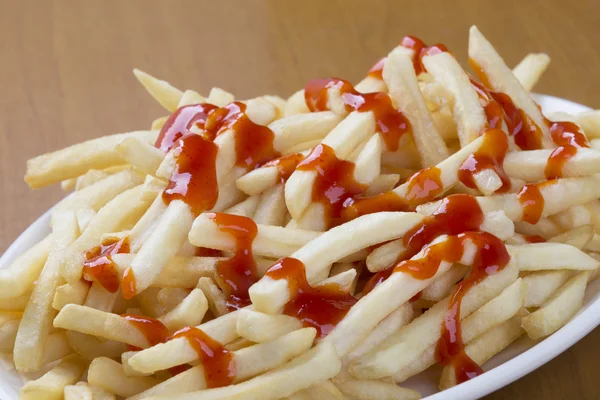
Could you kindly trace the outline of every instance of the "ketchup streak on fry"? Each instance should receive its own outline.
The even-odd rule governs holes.
[[[406,36],[400,41],[400,45],[406,48],[413,50],[412,60],[416,75],[427,71],[422,62],[422,58],[427,55],[432,55],[444,52],[449,52],[446,46],[442,44],[436,44],[428,47],[423,41],[413,36]],[[367,76],[379,79],[383,79],[382,75],[384,63],[386,59],[385,57],[381,59],[368,71]]]
[[[320,285],[316,287],[311,286],[306,279],[305,267],[301,260],[290,257],[286,257],[281,259],[268,269],[265,275],[276,280],[283,279],[287,280],[290,293],[290,300],[284,307],[284,314],[298,318],[305,327],[313,327],[317,329],[319,339],[325,337],[344,317],[350,309],[357,301],[353,296],[341,290],[339,286],[335,284]]]
[[[509,136],[513,137],[516,145],[523,150],[533,150],[542,148],[542,133],[540,127],[522,110],[517,107],[509,96],[501,92],[497,92],[490,90],[485,73],[471,60],[471,64],[478,77],[485,84],[483,85],[471,79],[471,83],[476,91],[480,99],[484,104],[484,109],[488,122],[490,128],[502,129],[502,122],[505,122]]]
[[[375,118],[376,130],[383,140],[388,151],[396,151],[399,147],[399,141],[402,136],[412,130],[410,123],[406,117],[400,111],[396,110],[392,104],[390,97],[385,93],[379,92],[362,94],[357,91],[352,84],[344,80],[337,78],[330,78],[328,79],[318,79],[309,81],[305,87],[305,101],[310,111],[324,111],[328,110],[329,90],[339,91],[343,102],[347,111],[372,112]]]
[[[112,259],[112,254],[127,253],[130,251],[128,238],[125,237],[119,240],[113,240],[105,241],[100,245],[88,250],[85,254],[85,260],[83,264],[83,273],[90,277],[101,285],[107,290],[112,293],[116,293],[121,283],[119,278],[119,274],[117,268]]]
[[[121,316],[142,333],[151,346],[171,340],[179,338],[183,338],[187,339],[190,345],[196,352],[203,367],[205,377],[207,384],[207,388],[212,388],[230,385],[235,378],[235,364],[233,358],[233,353],[228,350],[221,344],[199,329],[194,327],[186,327],[170,335],[168,329],[158,320],[149,317],[127,314]],[[183,365],[169,369],[174,375],[188,368],[187,366]]]
[[[235,248],[234,255],[227,259],[218,261],[216,267],[216,279],[224,293],[228,296],[227,306],[230,311],[241,308],[250,304],[250,300],[248,292],[249,288],[259,279],[252,251],[252,244],[257,234],[257,224],[251,219],[246,217],[221,213],[211,213],[207,216],[214,221],[220,231],[224,232],[232,236],[235,240]]]

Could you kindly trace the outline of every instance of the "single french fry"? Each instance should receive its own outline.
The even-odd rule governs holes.
[[[513,68],[512,72],[516,78],[526,91],[531,91],[532,89],[539,80],[547,68],[550,62],[550,57],[544,53],[530,53],[520,61],[518,65]]]
[[[211,88],[211,90],[207,99],[207,102],[215,105],[219,107],[223,107],[231,102],[235,101],[235,97],[230,93],[218,87]]]
[[[373,329],[366,339],[347,355],[346,360],[354,360],[373,350],[387,339],[391,335],[410,322],[414,316],[414,310],[411,304],[407,302],[405,303],[387,316]]]
[[[0,311],[23,311],[27,304],[31,295],[31,290],[18,296],[9,298],[0,298]]]
[[[133,73],[138,80],[155,100],[162,106],[169,111],[172,112],[176,110],[183,94],[180,90],[174,87],[167,82],[156,78],[138,69],[134,69]]]
[[[548,242],[562,243],[570,245],[575,247],[579,249],[584,249],[587,243],[591,240],[594,235],[594,227],[591,225],[583,225],[576,228],[567,231],[561,234],[552,237],[548,239]]]
[[[182,95],[177,105],[177,108],[183,107],[183,106],[195,104],[206,103],[207,99],[196,92],[192,90],[185,90]]]
[[[471,84],[468,76],[454,57],[449,53],[444,52],[435,55],[423,57],[423,62],[428,72],[434,76],[436,80],[440,82],[451,92],[454,99],[453,106],[453,114],[456,118],[458,131],[458,137],[462,147],[476,139],[487,123],[485,112],[479,102],[478,96]]]
[[[558,227],[555,223],[548,218],[540,218],[537,224],[530,224],[526,222],[520,221],[515,221],[515,230],[520,233],[526,235],[531,235],[540,236],[544,238],[549,238],[558,235],[562,233],[562,229]]]
[[[149,343],[144,334],[126,319],[118,315],[94,309],[89,307],[70,304],[62,308],[54,320],[54,327],[66,329],[128,344],[136,347],[143,348],[149,347]]]
[[[4,299],[16,297],[22,295],[33,288],[33,283],[38,277],[45,263],[51,248],[53,240],[52,236],[49,235],[29,249],[13,261],[9,267],[0,269],[0,298]]]
[[[83,359],[76,355],[72,355],[65,358],[57,365],[37,380],[27,382],[21,389],[20,398],[24,400],[36,400],[40,399],[55,400],[59,400],[63,398],[63,391],[65,386],[75,384],[79,379],[83,373],[87,364]]]
[[[128,288],[128,297],[139,293],[150,286],[160,274],[170,259],[174,257],[185,242],[188,233],[193,223],[193,215],[187,204],[179,200],[171,202],[143,243],[135,257],[132,261],[130,267],[130,273],[135,279],[135,286]]]
[[[518,264],[521,271],[556,270],[560,269],[579,270],[595,270],[600,264],[597,260],[571,245],[559,243],[531,243],[524,245],[506,245],[507,249],[511,255],[512,261]]]
[[[0,326],[0,353],[12,353],[20,321],[20,319],[16,319],[3,322]]]
[[[143,183],[142,176],[132,169],[127,169],[111,175],[85,188],[74,193],[58,203],[54,208],[64,210],[75,210],[83,208],[89,208],[96,212],[99,210],[118,195],[127,190]]]
[[[260,196],[249,196],[243,201],[231,207],[224,212],[227,214],[238,215],[240,216],[251,217],[255,211],[258,205],[260,200]]]
[[[592,176],[559,179],[546,185],[542,185],[539,189],[544,201],[541,217],[545,217],[556,214],[578,205],[586,204],[600,197],[600,173]],[[523,217],[524,205],[520,202],[516,193],[502,195],[496,195],[485,197],[477,197],[478,202],[485,213],[493,211],[503,211],[512,221],[521,221]],[[435,211],[439,205],[439,201],[437,201],[417,207],[418,212],[429,215]],[[564,193],[569,193],[569,196],[564,196]]]
[[[54,296],[52,306],[55,310],[59,310],[67,304],[78,304],[80,305],[84,303],[90,287],[89,283],[81,280],[73,284],[66,283],[58,287]]]
[[[286,256],[300,248],[307,243],[319,236],[319,232],[257,224],[257,235],[252,244],[252,250],[254,255],[275,258]],[[226,251],[235,251],[235,239],[229,234],[220,230],[209,214],[201,214],[194,222],[189,234],[189,241],[196,246],[216,249]]]
[[[103,234],[110,232],[117,232],[129,226],[138,220],[148,208],[150,205],[150,201],[140,201],[140,194],[143,188],[140,184],[121,193],[105,205],[95,216],[78,238],[71,245],[66,252],[61,262],[61,275],[70,283],[75,283],[81,279],[86,252],[95,246],[100,244],[100,240]]]
[[[309,242],[297,251],[291,254],[292,258],[297,258],[305,264],[306,276],[309,283],[315,283],[315,277],[330,265],[342,258],[373,245],[403,236],[411,227],[423,220],[423,216],[413,213],[389,213],[384,212],[363,216],[325,232],[316,239]],[[289,292],[286,280],[275,280],[265,275],[249,289],[250,297],[257,311],[274,314],[289,300]]]
[[[84,301],[82,305],[98,310],[106,312],[112,312],[118,296],[119,294],[118,292],[112,293],[104,288],[102,285],[97,282],[93,282],[90,286]],[[76,302],[71,304],[77,304]]]
[[[223,258],[213,257],[188,257],[176,256],[171,259],[152,284],[153,287],[177,287],[190,289],[196,287],[199,279],[203,277],[214,277],[216,263]],[[111,257],[121,273],[128,267],[135,256],[134,254],[115,254]]]
[[[522,335],[523,331],[521,327],[521,323],[524,317],[517,315],[505,322],[492,328],[474,340],[465,347],[466,354],[478,365],[482,365],[490,359],[494,355],[501,351]],[[440,379],[439,388],[442,390],[449,388],[457,384],[455,366],[449,365],[444,368]]]
[[[110,340],[101,340],[93,336],[73,331],[67,331],[66,333],[69,346],[74,352],[89,361],[99,357],[117,358],[124,352],[127,350],[126,345],[123,343]]]
[[[434,165],[448,157],[449,153],[443,140],[438,131],[428,110],[419,88],[411,58],[405,49],[397,48],[388,55],[383,68],[383,78],[389,90],[389,96],[410,121],[413,131],[413,138],[420,155],[422,166],[426,167]]]
[[[506,172],[510,177],[520,179],[529,182],[538,182],[546,179],[545,170],[549,157],[553,150],[532,150],[526,151],[510,152],[506,155],[504,163],[504,168]],[[579,177],[591,175],[600,172],[600,152],[594,149],[580,148],[576,154],[565,162],[562,171],[562,177]]]
[[[284,218],[287,213],[287,210],[285,205],[284,188],[284,184],[278,184],[262,193],[256,209],[253,214],[252,219],[258,224],[276,226],[282,226]]]
[[[36,157],[28,161],[25,180],[31,188],[38,188],[67,179],[77,177],[84,174],[91,169],[101,169],[126,163],[115,150],[115,146],[123,140],[130,137],[136,137],[148,143],[153,143],[158,135],[158,131],[135,131],[94,139],[53,152]]]
[[[77,178],[76,183],[75,190],[80,190],[107,177],[110,175],[109,173],[104,170],[90,169],[86,173],[82,175]]]
[[[115,361],[105,357],[100,357],[93,360],[88,369],[88,380],[89,384],[99,387],[118,396],[127,397],[133,396],[150,388],[156,385],[160,382],[157,378],[148,376],[129,377],[125,373],[122,365]]]
[[[76,219],[73,212],[55,210],[52,215],[52,223],[53,229],[51,249],[43,269],[34,286],[33,291],[24,312],[19,328],[14,349],[14,360],[17,370],[23,372],[38,370],[41,365],[43,354],[42,350],[47,339],[55,312],[52,307],[52,303],[56,289],[59,285],[60,279],[60,261],[66,249],[75,239],[79,233]]]
[[[156,298],[158,302],[165,310],[170,311],[178,305],[189,295],[190,291],[186,289],[182,288],[161,288],[158,292]]]
[[[236,325],[237,333],[242,337],[256,343],[262,343],[283,335],[287,333],[301,328],[302,324],[298,319],[285,315],[270,315],[247,309],[240,310]]]
[[[455,264],[445,273],[437,279],[433,281],[430,285],[423,290],[422,294],[422,298],[428,300],[437,301],[441,300],[451,293],[456,283],[464,277],[468,271],[468,267],[463,265]]]
[[[131,137],[123,140],[115,147],[116,152],[128,163],[138,168],[147,174],[154,175],[164,158],[164,153],[159,149],[146,142],[135,137]]]
[[[57,331],[49,334],[43,349],[42,365],[45,365],[61,359],[73,353],[73,352],[68,343],[67,337],[65,331]]]
[[[384,174],[382,173],[373,180],[365,193],[365,196],[372,196],[389,191],[393,190],[396,185],[400,180],[400,174]]]
[[[489,41],[483,35],[475,26],[471,26],[469,33],[469,40],[468,51],[470,61],[476,70],[475,72],[482,81],[493,90],[505,93],[514,101],[515,105],[529,115],[542,132],[542,143],[545,148],[550,148],[554,147],[548,128],[545,123],[543,116],[536,104],[511,71]]]
[[[552,221],[556,223],[561,229],[565,230],[569,230],[585,225],[592,223],[592,215],[590,209],[583,205],[577,205],[549,217]]]
[[[591,139],[600,137],[600,110],[592,110],[578,113],[574,115],[574,119],[576,123],[580,125],[583,129],[587,137]],[[592,140],[592,147],[595,148],[594,144],[594,140]]]
[[[228,313],[227,302],[227,298],[221,290],[214,281],[210,278],[203,277],[199,279],[197,287],[201,290],[207,299],[208,307],[213,315],[217,317],[224,315]]]
[[[551,296],[575,273],[570,270],[554,270],[552,271],[536,271],[528,274],[523,277],[524,282],[527,284],[528,289],[524,307],[539,307],[546,303]]]
[[[341,364],[332,344],[323,343],[308,351],[281,367],[244,382],[229,386],[184,394],[174,395],[160,395],[152,398],[156,400],[162,399],[183,400],[195,399],[200,400],[276,400],[331,378],[339,372]]]
[[[194,289],[180,303],[166,314],[158,318],[169,330],[173,332],[188,326],[200,325],[208,308],[208,303],[206,297],[201,289]]]
[[[298,114],[311,113],[307,106],[305,100],[304,93],[304,89],[301,89],[288,98],[286,106],[284,112],[285,117],[294,115]]]
[[[583,298],[589,275],[589,272],[580,272],[571,278],[548,300],[539,309],[523,319],[522,325],[529,337],[535,340],[550,335],[566,324],[576,313],[581,307],[583,303]]]
[[[141,351],[136,354],[129,360],[129,364],[138,371],[146,373],[151,373],[191,362],[198,359],[198,355],[194,349],[186,338],[176,338],[165,343],[159,344]],[[197,327],[219,343],[229,343],[238,337],[236,326],[237,320],[240,310],[237,310],[225,315],[197,326]]]

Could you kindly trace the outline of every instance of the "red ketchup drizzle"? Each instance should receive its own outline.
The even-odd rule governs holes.
[[[308,171],[315,171],[317,174],[312,189],[312,201],[320,203],[325,207],[325,220],[327,228],[337,225],[339,223],[342,207],[345,201],[350,198],[365,191],[366,187],[358,182],[354,178],[354,172],[355,164],[352,162],[338,159],[335,154],[332,148],[324,144],[319,144],[312,151],[297,167],[297,170]]]
[[[474,177],[478,173],[485,170],[493,170],[502,181],[502,186],[496,191],[501,193],[509,190],[511,186],[510,180],[503,167],[504,159],[508,150],[508,141],[504,132],[496,127],[488,130],[484,133],[484,141],[480,148],[468,157],[459,168],[458,175],[459,180],[468,187],[473,189],[477,188]]]
[[[376,126],[376,130],[379,134],[384,142],[388,151],[396,151],[399,147],[399,141],[402,136],[412,130],[410,123],[406,117],[392,105],[390,97],[385,93],[380,92],[363,94],[356,91],[352,84],[344,80],[337,78],[310,80],[305,87],[305,101],[310,111],[324,111],[328,110],[328,91],[331,89],[339,90],[343,102],[347,111],[369,112],[370,111],[374,114]]]
[[[564,164],[577,153],[578,148],[590,148],[589,143],[585,135],[575,123],[566,122],[555,122],[550,125],[550,131],[553,142],[558,146],[549,156],[545,170],[546,179],[556,179],[562,177]]]
[[[298,165],[304,158],[303,154],[298,153],[295,153],[277,158],[262,165],[260,168],[267,167],[277,167],[278,172],[277,181],[283,183],[287,181]]]
[[[422,60],[424,56],[438,54],[444,52],[449,52],[446,46],[442,44],[436,44],[428,47],[423,41],[413,36],[406,36],[400,41],[400,45],[406,48],[413,50],[412,60],[416,75],[427,71],[423,64]],[[367,76],[382,80],[382,72],[386,57],[381,59],[368,71]]]
[[[181,107],[171,114],[163,126],[155,143],[155,147],[160,149],[166,152],[170,150],[180,138],[189,133],[189,130],[196,124],[202,129],[210,112],[218,108],[211,104],[194,104]]]
[[[96,246],[85,253],[85,260],[83,264],[83,273],[90,277],[101,285],[107,290],[112,293],[116,293],[121,285],[118,270],[112,259],[112,254],[127,253],[130,251],[128,238],[125,237],[119,240],[115,239],[103,242],[100,246]]]
[[[523,237],[527,243],[541,243],[546,242],[546,238],[545,240],[542,236],[536,235],[524,235]]]
[[[171,151],[174,153],[176,164],[167,187],[163,193],[163,200],[168,204],[174,200],[181,200],[185,202],[196,216],[205,211],[213,208],[218,199],[218,189],[215,164],[218,148],[214,143],[197,134],[188,134],[177,141]]]
[[[317,329],[319,339],[325,337],[344,317],[350,309],[357,301],[354,297],[343,291],[337,284],[329,284],[312,287],[306,280],[305,266],[300,260],[289,257],[285,257],[276,262],[265,274],[274,280],[287,279],[290,295],[290,300],[284,307],[284,314],[298,318],[305,327],[313,327]]]
[[[400,256],[398,261],[409,259],[416,255],[421,249],[433,241],[437,237],[445,234],[452,235],[456,235],[468,231],[477,231],[480,227],[484,219],[484,215],[475,197],[464,194],[454,194],[446,197],[442,200],[438,208],[431,216],[426,218],[406,233],[403,238],[403,243],[405,247],[404,251]],[[363,292],[365,294],[369,292],[389,277],[393,271],[394,265],[376,273],[367,283]]]
[[[478,83],[471,78],[471,82],[479,97],[484,102],[484,109],[488,122],[489,127],[501,129],[501,124],[503,120],[506,124],[509,135],[513,137],[516,145],[523,150],[533,150],[542,148],[542,132],[532,119],[522,110],[515,105],[510,97],[504,93],[500,92],[495,92],[489,89],[489,83],[487,79],[487,75],[470,59],[472,67],[483,84]]]
[[[207,216],[212,219],[218,227],[220,231],[231,235],[235,240],[235,246],[234,255],[230,258],[218,261],[216,267],[216,278],[223,292],[228,296],[227,307],[231,311],[244,307],[251,303],[248,292],[249,288],[259,279],[252,251],[252,244],[257,234],[257,224],[251,219],[246,217],[222,213],[212,213]]]
[[[509,263],[510,257],[503,242],[495,236],[485,232],[468,232],[456,236],[457,240],[469,239],[475,243],[477,250],[471,270],[468,276],[459,283],[452,296],[443,322],[441,335],[436,347],[436,359],[443,365],[450,365],[454,366],[457,382],[461,383],[480,375],[484,371],[465,353],[465,346],[462,339],[460,311],[463,297],[471,288],[487,277],[500,271]],[[462,253],[459,258],[456,249],[464,250],[464,245],[460,243],[450,243],[437,257],[441,257],[447,261],[455,262],[462,258]],[[421,267],[413,265],[400,266],[396,269],[415,275],[415,268]],[[410,259],[405,263],[411,263]]]
[[[142,333],[147,340],[150,347],[166,341],[169,335],[169,332],[165,325],[158,320],[149,317],[130,314],[124,314],[121,316]]]
[[[360,216],[373,213],[385,211],[405,211],[410,210],[419,205],[432,200],[443,192],[443,184],[441,180],[441,170],[435,166],[423,169],[412,175],[407,181],[407,190],[405,198],[392,191],[386,192],[378,195],[367,197],[357,197],[346,199],[342,213],[342,219],[347,222]]]
[[[233,383],[236,376],[236,367],[233,353],[225,348],[222,344],[213,339],[200,329],[193,327],[186,327],[173,334],[168,340],[179,338],[186,338],[191,346],[195,350],[204,369],[204,373],[207,385],[207,388],[213,388],[227,386]]]
[[[544,209],[545,201],[540,190],[540,184],[528,184],[523,186],[521,190],[517,193],[517,197],[523,208],[522,220],[531,224],[536,224],[540,219]]]

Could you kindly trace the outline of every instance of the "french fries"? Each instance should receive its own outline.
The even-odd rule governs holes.
[[[213,88],[206,98],[193,90],[182,90],[137,69],[133,73],[148,92],[171,114],[151,121],[151,129],[101,137],[29,160],[25,180],[33,189],[60,182],[64,190],[74,190],[52,210],[51,233],[0,271],[0,352],[12,354],[18,372],[50,371],[22,387],[23,399],[257,399],[419,399],[420,393],[396,385],[439,363],[443,367],[439,387],[444,390],[484,372],[480,367],[524,333],[536,340],[555,333],[581,309],[588,282],[597,276],[600,265],[600,122],[599,112],[543,115],[529,93],[550,62],[545,54],[529,54],[512,72],[477,27],[470,28],[469,55],[478,82],[442,44],[428,46],[415,37],[407,36],[356,85],[338,78],[314,80],[286,100],[270,95],[240,101],[223,89]]]

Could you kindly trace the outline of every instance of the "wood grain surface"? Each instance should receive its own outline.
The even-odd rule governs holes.
[[[132,78],[131,69],[136,66],[183,88],[193,88],[204,94],[216,85],[245,98],[267,93],[287,96],[313,77],[339,76],[355,82],[406,33],[418,36],[429,42],[444,42],[464,63],[469,25],[477,24],[512,66],[528,52],[546,52],[552,57],[551,67],[535,90],[600,108],[600,5],[594,0],[563,1],[559,0],[446,1],[224,1],[0,1],[0,252],[4,251],[25,228],[63,195],[58,187],[32,191],[22,182],[27,158],[96,136],[148,127],[151,120],[165,113]],[[491,395],[489,399],[599,399],[598,360],[600,356],[600,328],[596,330],[572,348],[528,376]]]

